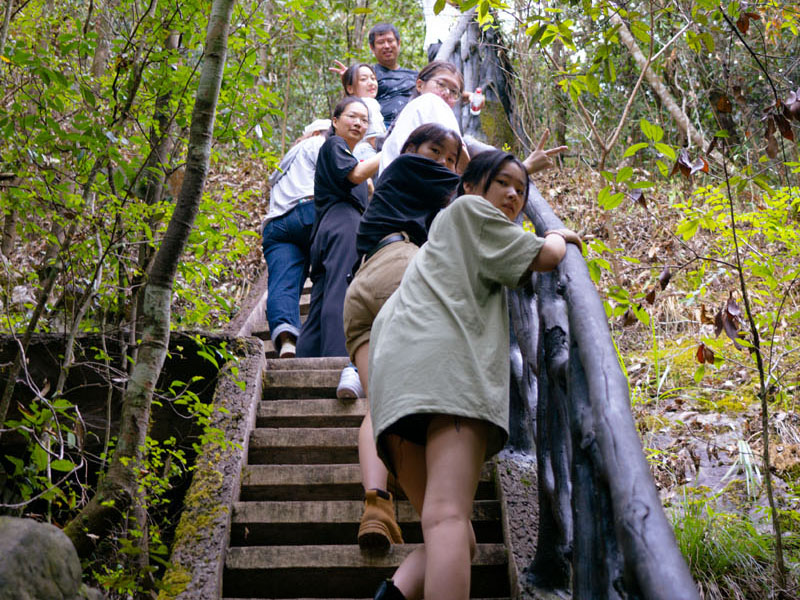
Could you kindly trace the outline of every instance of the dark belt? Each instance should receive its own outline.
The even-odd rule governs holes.
[[[391,234],[385,237],[379,242],[370,250],[364,255],[363,263],[366,262],[380,250],[390,244],[401,241],[404,241],[406,238],[403,234],[399,233],[394,233],[396,234]]]
[[[395,233],[385,237],[364,255],[356,261],[347,277],[347,281],[348,285],[352,281],[360,267],[364,264],[374,255],[380,250],[386,246],[393,243],[406,240],[407,239],[405,235],[400,233]]]

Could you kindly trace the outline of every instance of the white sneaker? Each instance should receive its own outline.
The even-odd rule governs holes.
[[[338,399],[355,399],[364,397],[364,391],[356,368],[352,364],[345,367],[341,374],[336,393]]]
[[[281,345],[279,354],[279,358],[294,358],[296,355],[296,346],[294,342],[289,340],[285,340]]]

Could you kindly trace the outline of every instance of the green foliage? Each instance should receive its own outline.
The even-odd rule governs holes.
[[[673,526],[678,544],[689,565],[692,574],[707,598],[768,597],[771,588],[772,552],[770,535],[759,532],[747,518],[737,513],[720,512],[701,489],[687,497],[673,510]]]
[[[82,488],[79,478],[79,470],[85,468],[84,458],[79,455],[83,441],[76,434],[81,432],[79,416],[73,405],[62,397],[51,402],[35,400],[23,409],[19,420],[7,420],[4,426],[15,429],[24,441],[24,450],[16,455],[4,455],[5,459],[12,469],[6,476],[5,504],[21,513],[25,506],[36,501],[43,501],[47,513],[73,510],[82,497]],[[0,462],[0,472],[4,468]]]

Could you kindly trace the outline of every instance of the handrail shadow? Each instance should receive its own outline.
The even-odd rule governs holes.
[[[513,334],[510,445],[525,451],[535,446],[539,484],[539,530],[536,554],[524,574],[527,583],[537,589],[569,592],[577,599],[699,599],[697,588],[677,545],[671,525],[664,512],[631,415],[628,383],[618,363],[618,354],[610,336],[605,311],[578,248],[569,244],[566,257],[555,272],[534,274],[530,284],[509,293]],[[564,226],[532,183],[525,212],[539,232]]]

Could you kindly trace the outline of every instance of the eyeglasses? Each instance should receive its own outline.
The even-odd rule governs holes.
[[[364,117],[360,115],[353,113],[343,114],[342,116],[352,120],[356,120],[365,125],[369,125],[369,121],[368,117]]]
[[[440,79],[435,78],[431,80],[436,86],[438,91],[450,97],[451,99],[456,100],[461,97],[461,92],[454,88],[447,85],[444,81]]]

